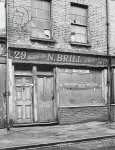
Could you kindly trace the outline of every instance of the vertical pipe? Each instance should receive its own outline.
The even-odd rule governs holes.
[[[107,90],[108,88],[107,93],[107,101],[108,115],[108,121],[111,121],[111,61],[110,54],[109,39],[109,5],[108,0],[106,0],[106,19],[107,33],[106,37],[107,43]]]
[[[8,82],[8,29],[7,31],[8,25],[8,2],[9,1],[5,0],[5,4],[6,16],[6,93],[5,91],[6,99],[6,125],[7,131],[10,130],[9,125],[9,95]]]

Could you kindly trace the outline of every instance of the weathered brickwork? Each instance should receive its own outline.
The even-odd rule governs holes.
[[[58,115],[59,121],[59,123],[62,124],[71,124],[84,122],[93,121],[107,121],[107,107],[101,106],[103,107],[99,106],[101,107],[96,106],[98,107],[82,107],[76,108],[78,107],[74,107],[68,108],[70,107],[61,107],[60,106]]]
[[[108,15],[109,20],[108,18],[109,22],[109,41],[110,53],[111,55],[115,55],[115,1],[114,0],[110,0],[108,5],[109,5],[108,9],[109,8],[108,10],[109,16]]]
[[[5,34],[5,28],[0,28],[0,128],[3,128],[4,127],[4,123],[6,118],[6,110],[5,112],[6,106],[4,94],[5,90],[5,73],[6,72],[5,68],[6,70],[5,65],[6,67],[5,61],[6,47],[5,40],[5,36],[4,38]],[[0,2],[5,2],[5,0],[0,0]]]
[[[5,76],[6,72],[5,68],[6,70],[5,57],[4,58],[6,51],[6,46],[4,42],[3,41],[1,42],[0,40],[0,128],[3,128],[4,127],[4,123],[6,118],[6,113],[5,109],[6,111],[6,106],[4,94],[5,90],[5,80],[6,74]]]
[[[9,22],[8,28],[9,38],[8,36],[9,43],[18,44],[19,46],[24,45],[28,45],[37,49],[55,50],[64,51],[74,52],[89,53],[106,53],[106,5],[105,0],[76,0],[62,0],[58,1],[56,0],[52,0],[51,9],[52,14],[51,18],[52,22],[52,34],[55,41],[56,39],[56,43],[54,44],[48,43],[50,44],[42,43],[38,42],[40,41],[33,41],[33,43],[30,39],[32,30],[31,5],[32,1],[30,0],[24,0],[26,1],[18,0],[9,0],[9,9],[8,16],[9,14],[8,24]],[[81,46],[71,46],[70,43],[71,23],[71,7],[70,2],[73,2],[88,5],[88,36],[91,47],[85,48],[87,47]]]

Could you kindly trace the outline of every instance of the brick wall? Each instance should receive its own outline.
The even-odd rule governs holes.
[[[6,49],[5,40],[5,36],[4,38],[5,34],[5,25],[4,22],[0,28],[0,128],[3,128],[4,126],[4,122],[6,117],[5,108],[6,107],[5,103],[5,99],[3,95],[3,94],[5,91],[5,57],[2,56],[5,56]],[[0,2],[5,2],[5,0],[0,0]],[[0,20],[0,21],[4,21],[2,20]]]
[[[107,121],[107,107],[103,106],[99,106],[99,107],[94,106],[92,107],[79,107],[81,108],[73,107],[60,107],[58,110],[58,118],[59,124],[68,124],[79,123],[91,121]]]
[[[113,0],[109,0],[109,8],[108,6],[109,10],[109,13],[108,11],[109,15],[109,35],[110,41],[109,39],[110,45],[110,53],[113,55],[115,55],[115,1]]]
[[[34,41],[33,43],[30,39],[31,33],[32,20],[31,22],[31,0],[24,0],[26,1],[20,0],[9,0],[9,13],[8,11],[9,17],[8,24],[9,37],[8,39],[10,43],[17,44],[20,46],[24,45],[28,45],[37,49],[55,50],[64,51],[74,52],[93,53],[102,53],[106,52],[106,15],[105,10],[106,12],[105,5],[105,0],[76,0],[62,0],[58,1],[56,0],[52,0],[52,9],[51,7],[52,15],[52,31],[54,39],[56,42],[55,44],[51,44],[41,43],[38,41]],[[76,46],[71,46],[69,42],[70,40],[70,30],[71,26],[70,23],[71,15],[70,17],[71,11],[70,2],[80,3],[81,4],[85,4],[89,6],[88,17],[88,22],[89,26],[88,30],[90,43],[91,44],[91,48],[87,48],[83,46],[82,47]]]
[[[4,9],[5,7],[4,7],[5,6],[5,0],[0,0],[0,4],[2,5],[0,6],[1,12],[0,12],[0,35],[2,35],[2,36],[5,35],[5,33],[6,31],[5,31],[5,17],[4,16],[5,15],[5,9]],[[4,10],[3,10],[4,9]]]

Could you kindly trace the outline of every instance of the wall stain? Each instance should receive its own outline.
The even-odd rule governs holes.
[[[30,25],[31,21],[31,16],[29,12],[29,9],[26,8],[22,6],[18,6],[14,8],[13,16],[12,20],[13,24],[13,29],[17,32],[27,32],[28,30],[28,25]]]

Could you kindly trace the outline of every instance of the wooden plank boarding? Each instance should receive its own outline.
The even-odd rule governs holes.
[[[54,122],[56,121],[56,117],[54,109],[54,92],[53,94],[54,90],[53,92],[54,88],[53,81],[54,80],[52,76],[38,76],[37,79],[37,87],[38,99],[37,97],[38,101],[38,122],[41,123],[49,123]]]
[[[37,95],[36,91],[37,87],[37,75],[36,77],[37,70],[37,66],[33,66],[32,70],[33,74],[33,110],[34,118],[34,122],[37,122],[38,120],[38,113],[37,115],[38,109],[37,111],[38,107],[37,109],[38,102],[37,99]]]

